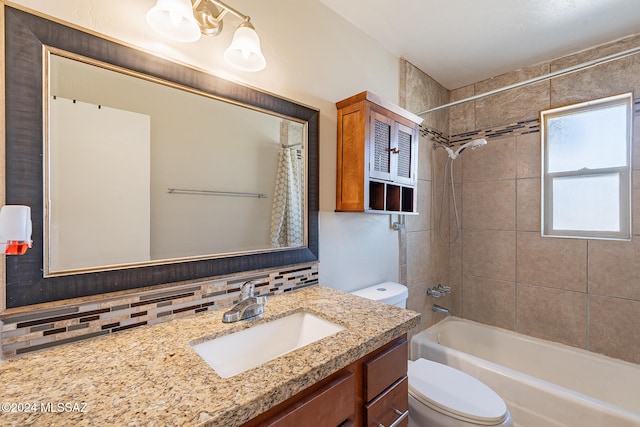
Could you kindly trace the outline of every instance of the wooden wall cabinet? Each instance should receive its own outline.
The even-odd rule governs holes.
[[[241,427],[297,427],[311,425],[315,427],[370,427],[389,426],[394,423],[398,427],[406,427],[408,423],[408,386],[407,371],[408,349],[406,334],[390,342],[353,363],[246,423]]]
[[[363,92],[336,103],[338,114],[338,130],[336,211],[356,212],[408,214],[417,214],[417,168],[419,124],[423,121],[420,117],[384,100],[370,92]]]

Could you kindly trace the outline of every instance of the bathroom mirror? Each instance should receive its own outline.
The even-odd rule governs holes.
[[[15,8],[5,6],[6,203],[31,205],[34,247],[24,256],[7,258],[6,308],[137,288],[317,260],[318,160],[318,110],[229,81]],[[297,178],[283,184],[278,176],[289,175],[292,162]],[[293,196],[281,194],[294,188]],[[289,233],[277,233],[278,226]]]
[[[306,123],[228,102],[167,82],[151,81],[146,75],[139,75],[63,51],[46,49],[44,66],[48,73],[45,83],[45,115],[49,122],[45,130],[44,172],[45,180],[45,277],[76,272],[101,271],[116,265],[157,263],[175,259],[227,256],[271,249],[301,247],[306,243],[304,201]]]

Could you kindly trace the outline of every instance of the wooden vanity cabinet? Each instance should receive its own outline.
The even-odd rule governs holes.
[[[384,100],[370,92],[363,92],[336,103],[338,114],[336,211],[379,213],[397,213],[408,214],[417,213],[417,165],[419,124],[423,121],[420,117]]]
[[[408,423],[408,379],[407,374],[408,346],[406,338],[393,341],[392,345],[363,362],[364,370],[363,374],[365,407],[364,414],[364,425],[370,427],[389,426],[401,417],[402,419],[396,426],[406,427]]]
[[[246,423],[241,427],[299,427],[303,426],[326,427],[334,427],[389,426],[406,412],[408,415],[408,389],[407,372],[408,348],[406,334],[390,342],[348,366],[333,374]],[[405,415],[404,419],[395,426],[406,427],[409,417]]]

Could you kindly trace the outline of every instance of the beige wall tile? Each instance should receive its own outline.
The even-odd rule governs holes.
[[[538,83],[480,99],[476,101],[476,129],[484,129],[496,126],[506,125],[538,117],[539,111],[549,107],[549,81]],[[541,63],[486,80],[479,82],[475,84],[475,93],[480,94],[485,93],[493,89],[499,88],[549,73],[549,63]]]
[[[589,296],[589,350],[628,361],[633,363],[640,364],[640,315],[640,302],[614,298],[595,296]]]
[[[418,179],[431,181],[433,178],[433,172],[432,168],[433,158],[433,141],[420,135],[419,141],[418,154],[419,154],[418,161]]]
[[[441,183],[445,178],[444,173],[445,163],[447,163],[448,155],[446,151],[442,148],[437,148],[435,151],[433,167],[433,181]],[[451,163],[453,164],[453,180],[455,184],[461,182],[461,175],[462,165],[460,161],[456,160],[447,164],[446,179],[447,184],[451,182]]]
[[[409,332],[409,340],[412,335],[429,327],[441,320],[446,316],[432,312],[432,305],[437,304],[447,308],[452,307],[452,303],[453,293],[439,298],[435,298],[427,296],[426,292],[429,287],[436,286],[438,283],[447,284],[447,280],[438,280],[409,285],[409,297],[407,303],[407,308],[418,312],[422,314],[420,325]]]
[[[422,231],[418,232],[407,232],[407,284],[412,285],[430,281],[433,277],[433,271],[431,267],[432,258],[431,241],[431,231]]]
[[[640,239],[634,239],[630,242],[620,241],[589,240],[589,292],[593,294],[612,296],[640,300]]]
[[[518,232],[517,241],[517,252],[518,282],[540,285],[582,292],[586,292],[587,288],[586,272],[587,268],[587,241],[582,239],[567,239],[543,237],[534,232]]]
[[[553,60],[550,65],[550,71],[554,72],[560,70],[592,60],[601,58],[605,56],[633,48],[640,45],[640,35],[635,35],[601,45]]]
[[[409,294],[407,302],[407,309],[414,310],[422,314],[420,325],[410,332],[411,335],[425,329],[433,324],[431,320],[432,316],[431,312],[430,299],[426,295],[427,288],[434,285],[430,282],[422,282],[407,286]]]
[[[449,200],[451,192],[450,185],[443,186],[443,182],[434,182],[432,184],[432,207],[431,212],[432,224],[432,228],[443,228],[443,230],[448,230],[449,224]],[[443,191],[444,193],[444,200],[443,197]]]
[[[433,278],[438,279],[447,276],[449,271],[449,245],[441,240],[437,230],[432,230],[431,233],[432,262]]]
[[[514,230],[516,223],[516,211],[515,207],[516,189],[516,180],[511,180],[476,182],[464,183],[462,186],[462,226],[466,229]]]
[[[407,283],[407,270],[406,270],[408,262],[407,255],[408,253],[407,248],[408,244],[407,233],[407,229],[406,228],[398,230],[399,257],[399,265],[403,271],[400,271],[400,283]]]
[[[433,181],[438,169],[434,169],[436,158],[431,139],[420,137],[419,143],[418,186],[418,203],[419,215],[407,217],[406,256],[406,273],[407,283],[420,285],[411,287],[409,304],[423,314],[422,328],[432,325],[432,313],[429,306],[427,310],[425,296],[427,287],[438,271],[443,271],[446,278],[448,263],[448,253],[438,245],[432,246],[433,205]],[[400,77],[400,105],[411,112],[417,113],[449,102],[449,91],[423,72],[404,59],[400,59],[399,67]],[[424,116],[422,125],[448,134],[449,118],[449,111],[444,109]],[[438,266],[444,264],[443,268]],[[435,271],[434,265],[438,267]]]
[[[587,101],[622,93],[637,91],[640,87],[640,59],[635,56],[606,63],[562,77],[551,80],[551,107]],[[637,97],[640,92],[636,92]]]
[[[507,138],[491,139],[486,146],[480,148],[475,150],[465,150],[459,159],[462,164],[462,182],[481,181],[489,181],[515,178],[516,158],[516,141],[515,137],[509,137]]]
[[[587,302],[586,294],[575,292],[527,285],[519,283],[517,287],[517,332],[581,348],[586,348]]]
[[[458,238],[459,236],[459,230],[462,226],[462,212],[463,208],[462,195],[462,184],[454,184],[455,206],[453,203],[453,197],[449,194],[448,208],[449,222],[449,241],[456,240],[456,228],[458,228]],[[447,188],[448,192],[452,192],[450,184]],[[458,220],[456,222],[456,211],[458,216]]]
[[[517,179],[517,196],[516,215],[517,231],[534,231],[539,233],[541,229],[541,183],[540,178]]]
[[[635,55],[630,57],[610,62],[562,77],[553,79],[551,87],[551,106],[563,105],[621,93],[628,91],[635,91],[635,97],[640,96],[640,77],[639,73],[640,59]],[[556,71],[594,59],[600,58],[638,46],[640,42],[640,36],[633,36],[621,40],[551,61],[551,71]]]
[[[632,190],[633,188],[632,197],[632,232],[635,236],[640,234],[640,171],[634,169],[633,173]],[[640,127],[639,130],[637,133],[640,133]]]
[[[449,108],[449,135],[455,135],[467,132],[471,132],[476,130],[475,121],[475,102],[468,102]],[[470,97],[474,95],[474,85],[469,85],[464,87],[451,91],[450,102],[461,100]]]
[[[517,177],[522,178],[541,177],[541,136],[540,132],[536,132],[523,135],[516,136],[517,166]]]
[[[515,281],[516,259],[516,233],[512,231],[484,230],[467,230],[463,229],[462,267],[463,275],[471,275],[506,281]]]
[[[443,187],[443,182],[438,183],[434,183],[433,189],[435,196],[433,202],[433,208],[432,212],[433,220],[433,228],[438,229],[442,226],[442,236],[448,241],[455,238],[456,219],[455,218],[452,194],[452,186],[448,183]],[[459,219],[461,219],[462,202],[461,189],[461,184],[454,184],[454,189],[456,204],[455,208],[457,209]],[[441,198],[444,190],[444,202]],[[439,208],[442,206],[442,210]]]
[[[400,93],[399,98],[400,106],[414,113],[418,113],[445,104],[449,103],[449,91],[425,73],[407,61],[400,59],[400,63],[399,72],[401,73],[399,89]],[[423,125],[442,131],[447,131],[449,120],[449,111],[446,109],[424,115]]]
[[[449,271],[448,281],[447,285],[451,287],[452,290],[450,296],[451,306],[447,308],[449,308],[452,315],[460,317],[462,316],[462,303],[463,299],[462,278],[461,269]]]
[[[462,257],[462,240],[460,232],[458,238],[453,242],[448,245],[449,249],[449,267],[450,271],[456,271],[461,272],[462,264],[461,265]]]
[[[479,322],[512,330],[515,330],[515,283],[484,278],[465,274],[463,277],[463,294],[462,313],[465,318]]]
[[[418,231],[431,229],[431,207],[432,199],[431,201],[432,182],[430,181],[418,180],[418,209],[419,215],[406,215],[406,225],[407,231]]]

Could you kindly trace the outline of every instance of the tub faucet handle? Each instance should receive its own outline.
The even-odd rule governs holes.
[[[451,292],[451,287],[440,284],[437,285],[427,289],[427,295],[436,298],[438,298]]]
[[[442,292],[437,289],[436,287],[431,287],[433,288],[428,288],[426,292],[427,296],[432,296],[430,297],[438,298],[442,296]]]
[[[451,292],[451,287],[446,285],[438,284],[437,286],[437,290],[441,292],[443,294],[447,294]]]

